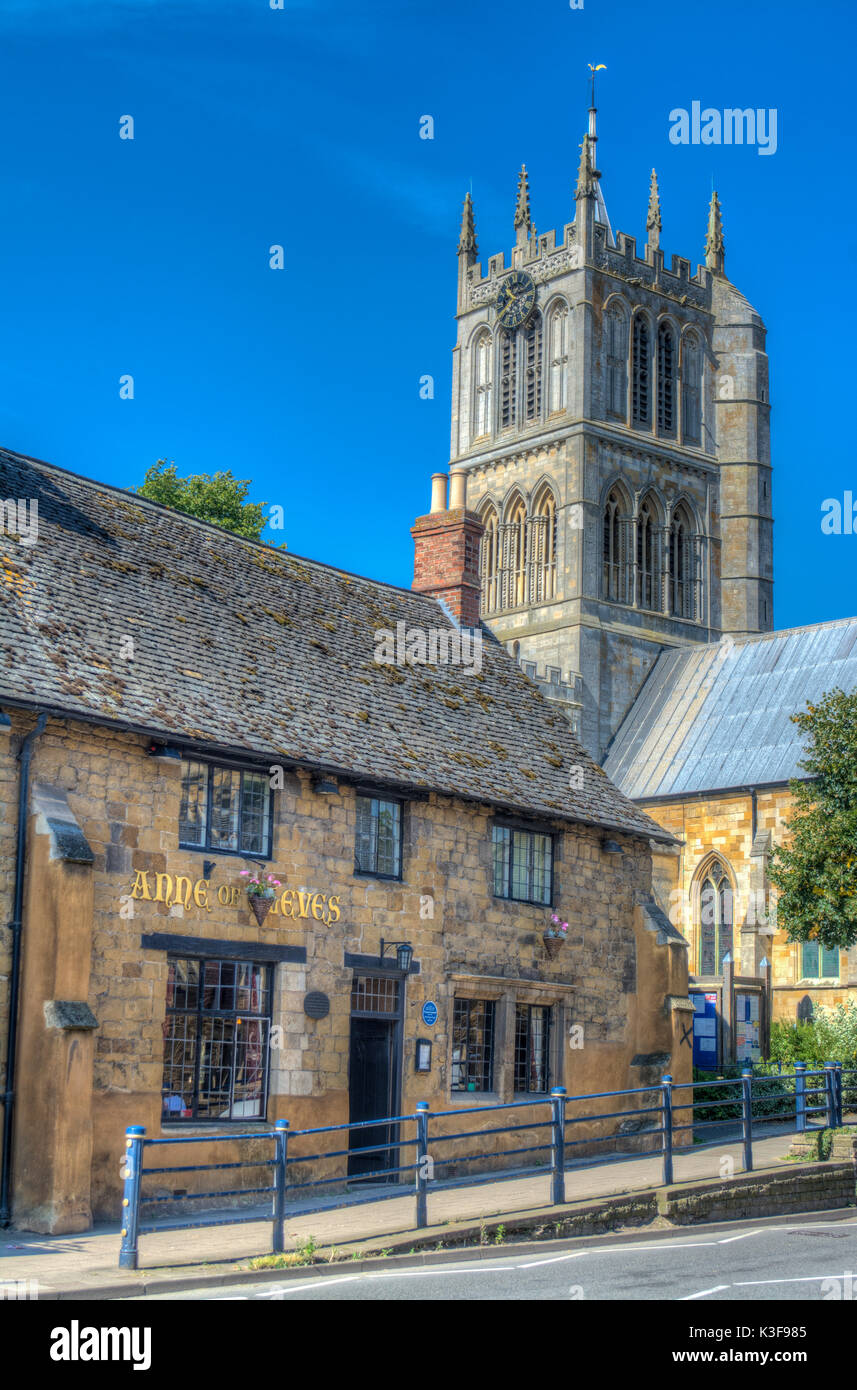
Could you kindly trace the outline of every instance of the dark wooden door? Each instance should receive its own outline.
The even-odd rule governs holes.
[[[386,1118],[394,1114],[395,1046],[395,1025],[394,1021],[351,1017],[349,1080],[350,1120],[354,1122]],[[395,1151],[384,1149],[372,1150],[371,1145],[390,1143],[394,1140],[394,1125],[377,1125],[350,1131],[349,1149],[369,1149],[366,1153],[349,1154],[348,1174],[358,1176],[374,1170],[393,1167],[397,1162]]]

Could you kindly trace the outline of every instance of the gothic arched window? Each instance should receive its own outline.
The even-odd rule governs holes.
[[[615,602],[625,603],[629,602],[628,524],[627,511],[622,494],[618,488],[613,488],[609,494],[605,505],[603,517],[603,554],[602,593],[605,598]]]
[[[627,411],[627,359],[628,347],[627,316],[619,303],[614,301],[609,307],[605,316],[606,356],[606,410],[608,414],[625,420]]]
[[[480,544],[480,563],[481,603],[483,612],[488,613],[496,611],[500,607],[499,596],[499,524],[496,509],[490,505],[482,514],[481,519],[485,529]]]
[[[569,334],[569,314],[568,305],[559,304],[551,312],[549,326],[549,412],[564,411],[567,407],[568,338]]]
[[[658,433],[666,435],[674,435],[676,431],[676,364],[675,335],[671,326],[663,321],[658,327],[657,342],[658,364],[657,387],[657,413]]]
[[[472,348],[474,394],[473,409],[473,437],[478,438],[490,434],[491,430],[493,375],[493,348],[491,335],[487,331],[480,334]]]
[[[637,313],[633,321],[632,350],[632,424],[640,426],[647,426],[651,424],[650,339],[649,323],[644,314]]]
[[[529,526],[528,567],[530,579],[529,588],[529,601],[535,603],[544,602],[554,597],[556,586],[556,504],[552,491],[545,487],[535,504]]]
[[[683,437],[686,442],[701,443],[701,393],[702,355],[701,340],[695,332],[687,332],[683,338],[681,375],[682,383],[682,425]]]
[[[516,334],[503,331],[500,336],[500,429],[512,427],[515,423],[516,411],[517,377],[517,356],[518,340]]]
[[[661,568],[660,539],[657,510],[653,501],[648,497],[642,502],[637,519],[637,601],[640,608],[660,611],[662,605],[661,594]]]
[[[518,495],[508,508],[501,532],[500,555],[501,570],[500,577],[500,606],[504,608],[518,607],[526,601],[527,510],[523,499]]]
[[[725,956],[733,953],[733,897],[730,879],[724,865],[719,859],[715,859],[708,866],[701,881],[699,897],[699,966],[701,975],[721,974]]]
[[[542,388],[542,316],[536,313],[522,333],[522,342],[520,348],[523,360],[524,382],[524,398],[523,402],[524,422],[529,423],[539,420],[541,414]]]
[[[670,590],[670,611],[673,615],[684,618],[695,618],[695,541],[693,523],[687,508],[683,505],[677,509],[670,527],[669,542]]]

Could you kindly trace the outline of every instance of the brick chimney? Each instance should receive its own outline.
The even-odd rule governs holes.
[[[478,627],[480,619],[479,544],[484,528],[477,515],[465,509],[466,471],[453,471],[450,481],[450,508],[446,507],[446,474],[439,473],[432,475],[432,505],[430,514],[418,518],[411,529],[415,545],[414,581],[412,587],[415,591],[443,599],[462,627]]]

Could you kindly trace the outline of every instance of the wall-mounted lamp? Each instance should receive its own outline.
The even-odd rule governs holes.
[[[319,778],[314,780],[312,785],[315,793],[321,795],[339,795],[339,789],[336,783],[329,779],[323,779]]]
[[[156,742],[152,742],[147,747],[147,754],[153,758],[173,761],[182,759],[182,754],[180,750],[174,746]]]
[[[613,839],[602,839],[601,844],[602,852],[606,854],[622,856],[625,852],[621,844],[617,841]]]
[[[409,973],[413,957],[413,946],[409,941],[393,942],[387,942],[382,938],[380,944],[381,949],[379,960],[383,965],[387,948],[396,950],[396,966],[404,974]]]
[[[203,875],[205,879],[210,880],[211,877],[216,866],[216,861],[208,860],[203,860]]]

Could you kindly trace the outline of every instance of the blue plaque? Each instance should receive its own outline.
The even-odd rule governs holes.
[[[423,1004],[422,1011],[422,1019],[424,1024],[430,1027],[435,1025],[438,1017],[438,1009],[436,1004],[432,1001],[427,1001]]]

